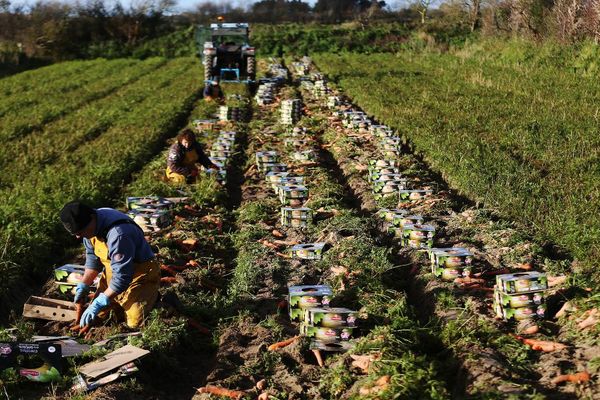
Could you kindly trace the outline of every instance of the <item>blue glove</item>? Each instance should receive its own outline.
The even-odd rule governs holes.
[[[90,324],[97,316],[99,312],[110,304],[110,300],[104,293],[100,293],[98,297],[96,297],[93,301],[88,307],[83,314],[80,321],[80,327],[84,328],[83,327]]]
[[[77,284],[74,301],[76,303],[84,303],[86,302],[86,298],[88,295],[90,291],[90,286],[82,282],[81,282]]]

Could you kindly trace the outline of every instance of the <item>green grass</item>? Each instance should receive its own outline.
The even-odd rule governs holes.
[[[201,87],[200,76],[201,71],[196,60],[183,58],[168,62],[165,68],[155,76],[155,83],[146,80],[146,87],[151,89],[154,98],[141,101],[134,93],[130,93],[130,102],[127,108],[128,117],[111,126],[100,135],[63,154],[51,163],[23,177],[16,187],[0,189],[6,201],[0,208],[1,231],[0,238],[2,253],[0,281],[0,307],[5,312],[15,300],[13,290],[16,284],[23,285],[20,280],[25,276],[40,279],[46,278],[49,268],[61,255],[63,249],[73,243],[68,237],[57,216],[61,206],[74,198],[82,198],[99,207],[114,203],[115,197],[120,197],[122,184],[131,178],[130,174],[141,168],[158,150],[166,138],[175,134],[177,128],[191,109]],[[94,119],[88,119],[89,124],[94,124]]]
[[[317,65],[338,83],[359,106],[382,122],[391,126],[412,143],[416,151],[423,154],[434,170],[440,171],[451,185],[476,200],[500,210],[507,216],[533,229],[542,241],[547,240],[557,243],[587,263],[587,272],[593,273],[591,266],[600,254],[600,219],[594,211],[600,207],[600,141],[597,126],[597,100],[600,95],[600,85],[594,77],[583,75],[578,70],[552,65],[552,58],[532,61],[525,57],[510,59],[507,44],[504,53],[484,53],[477,51],[440,54],[406,52],[394,54],[360,55],[314,55]]]

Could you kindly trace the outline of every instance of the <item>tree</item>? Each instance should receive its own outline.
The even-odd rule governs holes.
[[[416,4],[416,7],[420,17],[421,24],[424,24],[426,19],[427,13],[432,2],[432,0],[418,0]]]
[[[575,39],[580,25],[581,23],[580,14],[583,8],[583,4],[581,4],[580,0],[556,0],[552,11],[556,25],[556,34],[559,40],[563,42],[568,43]]]

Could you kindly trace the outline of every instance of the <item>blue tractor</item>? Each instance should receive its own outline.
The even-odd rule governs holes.
[[[249,45],[249,25],[245,23],[212,23],[209,27],[199,26],[196,32],[196,40],[201,53],[205,77],[205,81],[210,81],[217,78],[222,82],[239,82],[250,83],[254,82],[256,74],[255,48]]]

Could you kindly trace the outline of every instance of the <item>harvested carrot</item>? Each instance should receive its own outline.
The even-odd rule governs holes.
[[[201,393],[213,394],[219,396],[227,397],[233,399],[241,399],[245,394],[243,391],[232,390],[216,386],[208,385],[207,386],[197,389],[198,392]]]
[[[179,240],[175,242],[181,250],[184,251],[188,252],[192,251],[198,247],[199,243],[200,242],[196,239],[187,239],[183,240]]]
[[[184,210],[188,213],[194,216],[201,216],[202,214],[201,212],[196,209],[192,206],[188,205],[184,205]]]
[[[277,250],[281,247],[280,246],[266,240],[260,239],[262,240],[258,240],[258,243],[262,244],[264,246],[272,249]]]
[[[285,310],[287,308],[287,304],[288,304],[286,300],[281,300],[277,305],[277,309],[280,310]]]
[[[567,276],[555,276],[557,277],[552,276],[548,276],[547,278],[548,282],[548,286],[552,287],[560,285],[566,282],[567,278]]]
[[[75,324],[79,324],[84,311],[84,304],[79,302],[75,304],[76,311],[76,315]]]
[[[189,260],[186,265],[190,267],[199,268],[202,266],[196,261],[194,260]]]
[[[294,336],[294,337],[270,345],[268,348],[269,351],[274,351],[280,349],[289,345],[296,341],[296,340],[300,338],[300,336]]]
[[[591,327],[595,325],[599,322],[598,309],[594,308],[595,309],[589,310],[586,312],[587,318],[577,324],[580,329],[585,329]]]
[[[589,373],[587,371],[584,371],[573,374],[570,374],[560,375],[551,380],[553,384],[556,384],[566,382],[581,383],[589,381],[591,377]]]
[[[312,349],[313,353],[314,354],[316,359],[319,366],[322,367],[324,366],[324,362],[322,358],[321,353],[319,349]]]
[[[516,339],[531,347],[533,350],[540,351],[549,352],[560,351],[568,347],[566,345],[558,342],[538,340],[534,339],[530,339],[521,337],[522,336],[513,335]]]
[[[289,254],[278,252],[276,252],[276,256],[277,255],[284,258],[291,258],[291,255]]]
[[[172,268],[169,266],[162,264],[161,263],[160,269],[165,272],[173,276],[177,275],[178,271],[176,271]]]
[[[523,270],[528,271],[534,268],[531,262],[526,262],[528,263],[523,263],[515,265],[515,268]]]
[[[161,283],[165,283],[169,284],[176,283],[177,281],[176,277],[162,277],[160,280]]]
[[[277,245],[286,246],[293,246],[299,243],[295,241],[274,240],[271,242]]]
[[[486,280],[485,279],[477,278],[466,277],[460,278],[461,277],[454,279],[454,283],[458,285],[459,286],[480,285],[485,284]]]
[[[565,316],[566,314],[570,312],[577,311],[577,307],[576,307],[570,302],[568,301],[564,303],[564,304],[556,314],[555,317],[558,318]]]
[[[203,326],[198,322],[192,318],[188,318],[187,321],[188,326],[189,326],[195,329],[201,333],[206,335],[210,335],[211,331],[207,328]]]
[[[275,228],[272,232],[273,236],[277,237],[278,238],[283,238],[286,236],[283,233],[276,229]]]
[[[257,400],[269,400],[269,393],[267,392],[262,392],[257,398]]]
[[[178,273],[184,271],[190,267],[188,264],[183,264],[185,265],[168,265],[167,267]]]
[[[472,291],[482,291],[491,293],[495,291],[493,290],[495,289],[483,286],[480,284],[471,284],[460,288],[463,290]]]
[[[492,270],[488,270],[484,271],[479,274],[475,275],[482,278],[484,277],[488,277],[505,274],[510,273],[510,270],[507,268],[501,268],[503,269]]]

